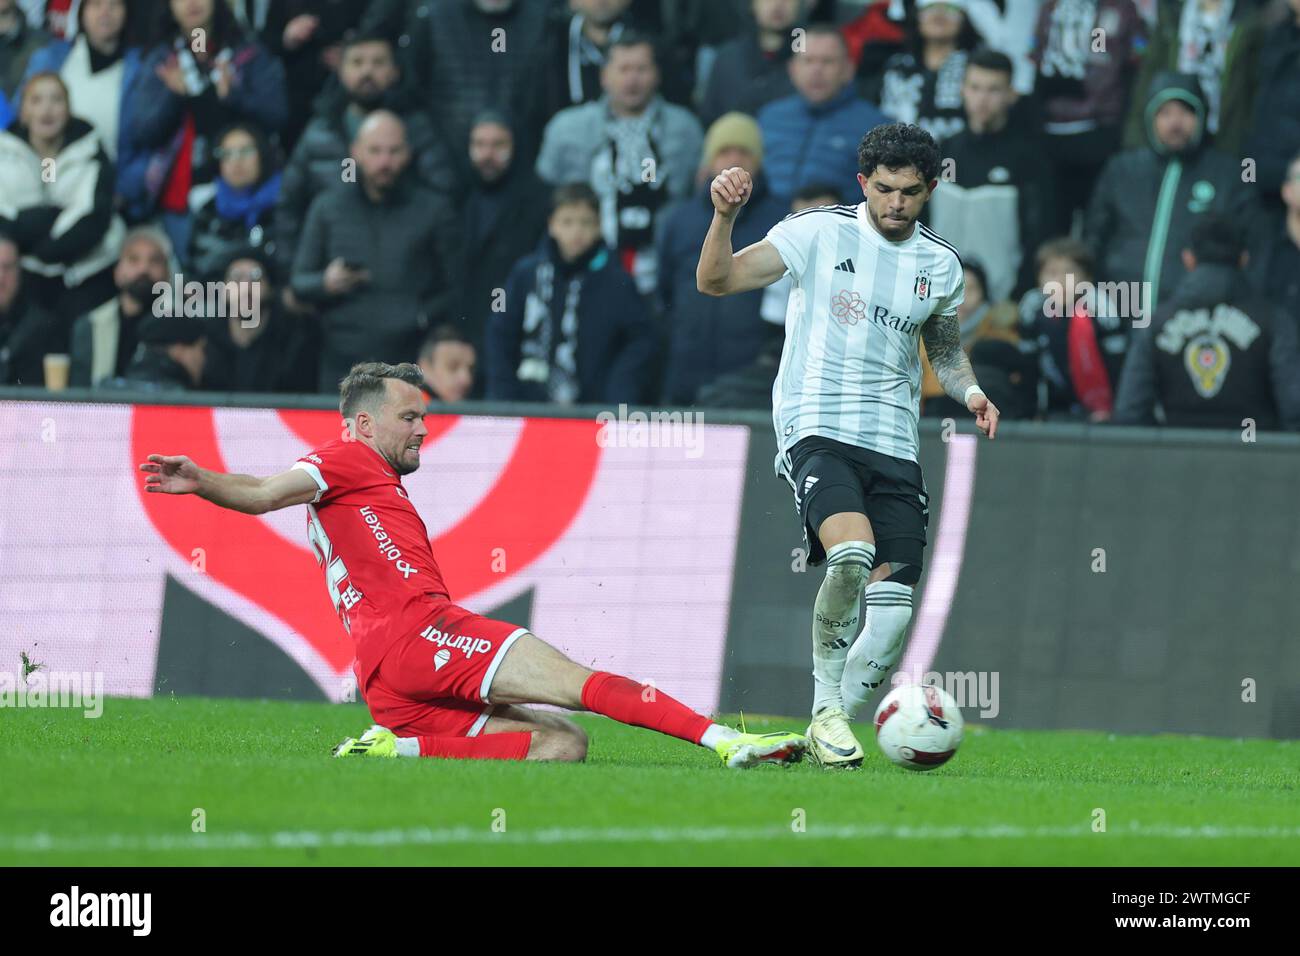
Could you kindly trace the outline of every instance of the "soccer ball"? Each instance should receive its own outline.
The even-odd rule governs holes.
[[[964,722],[955,700],[940,687],[929,685],[903,684],[894,689],[881,701],[875,716],[876,739],[881,750],[892,762],[908,769],[922,771],[932,769],[945,763],[955,754],[962,741]]]

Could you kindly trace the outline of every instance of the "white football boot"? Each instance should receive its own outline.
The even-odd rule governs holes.
[[[829,707],[815,715],[807,730],[809,745],[807,753],[812,761],[826,769],[852,769],[861,767],[864,756],[864,750],[853,732],[846,712],[841,707]]]

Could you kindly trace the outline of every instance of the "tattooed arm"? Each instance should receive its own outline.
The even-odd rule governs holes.
[[[962,404],[976,416],[977,427],[991,439],[995,437],[999,414],[998,410],[981,391],[971,391],[967,400],[968,391],[978,388],[978,383],[960,341],[960,329],[957,314],[932,315],[923,325],[921,332],[928,359],[939,382],[948,396]]]

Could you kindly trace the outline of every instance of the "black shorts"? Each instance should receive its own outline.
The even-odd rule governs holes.
[[[784,477],[792,485],[809,552],[809,565],[821,565],[827,555],[817,533],[822,521],[839,512],[863,513],[870,522],[875,540],[876,563],[893,562],[922,566],[929,515],[929,500],[919,463],[813,435],[797,442],[785,455]]]

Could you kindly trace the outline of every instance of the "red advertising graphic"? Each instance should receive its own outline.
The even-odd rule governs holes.
[[[103,672],[108,694],[154,695],[167,582],[277,647],[330,699],[343,698],[353,653],[308,543],[304,506],[255,517],[228,511],[191,496],[146,495],[136,465],[150,453],[187,455],[204,468],[256,475],[274,474],[343,432],[338,412],[261,409],[0,402],[0,500],[0,663],[11,670],[21,655],[60,669]],[[430,532],[431,546],[456,602],[484,614],[505,606],[525,608],[530,620],[517,620],[586,665],[613,669],[664,687],[693,706],[711,710],[717,703],[747,447],[745,428],[701,425],[650,436],[623,422],[430,415],[420,469],[402,480]],[[210,628],[208,615],[192,620],[168,610],[168,628]],[[238,681],[240,660],[224,659],[220,665]]]

